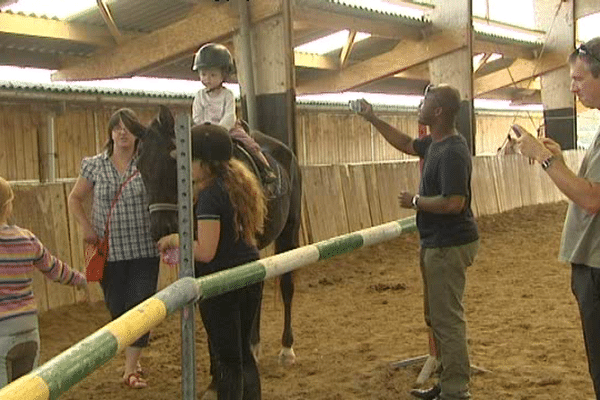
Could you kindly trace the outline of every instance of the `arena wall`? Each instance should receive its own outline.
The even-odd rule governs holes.
[[[33,101],[29,99],[4,99],[0,97],[0,175],[11,181],[35,181],[42,182],[77,177],[82,158],[99,152],[108,137],[106,128],[109,117],[116,109],[126,106],[135,110],[145,124],[157,114],[160,98],[149,102],[142,99],[128,100],[119,97],[98,101],[81,101],[75,96],[63,101]],[[344,106],[298,104],[296,123],[296,147],[300,165],[313,165],[387,161],[410,159],[394,149],[362,118],[352,113]],[[534,132],[542,119],[541,113],[525,113],[480,111],[477,115],[477,127],[476,148],[478,155],[495,153],[508,133],[511,124],[519,123]],[[378,112],[386,121],[412,135],[417,135],[416,109],[409,110],[396,107],[383,107]],[[191,104],[190,99],[165,100],[174,112],[188,112]],[[52,124],[54,132],[53,146],[49,144]],[[52,163],[56,164],[53,171],[48,170]]]
[[[308,244],[412,215],[415,211],[400,208],[397,199],[398,192],[404,188],[417,191],[419,176],[419,162],[405,161],[307,166],[302,167],[304,185],[301,239],[302,244]],[[494,214],[527,205],[560,201],[565,199],[537,164],[531,164],[520,155],[506,156],[483,156],[474,158],[473,187],[473,209],[476,215]],[[84,266],[84,247],[81,234],[74,219],[67,211],[67,197],[73,185],[73,179],[56,183],[18,182],[12,183],[16,193],[14,214],[11,222],[35,232],[51,252],[81,271]],[[33,273],[34,287],[40,310],[43,311],[82,300],[84,294],[69,287],[50,282],[39,273]],[[163,288],[177,279],[177,269],[162,265],[159,286]],[[577,169],[583,152],[574,150],[566,152],[567,161],[572,168]],[[92,284],[90,289],[91,301],[97,301],[103,298],[98,284]]]

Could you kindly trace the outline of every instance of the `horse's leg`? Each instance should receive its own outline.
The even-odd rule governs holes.
[[[262,295],[260,301],[253,320],[250,336],[251,350],[257,364],[259,363],[260,355],[261,351],[260,340],[260,324],[262,305]]]
[[[294,339],[293,337],[291,307],[294,291],[293,272],[289,272],[281,275],[280,288],[284,305],[284,328],[282,336],[282,348],[279,355],[279,363],[284,366],[290,366],[295,363],[295,359],[296,357],[292,347]]]
[[[282,336],[282,349],[279,355],[279,363],[284,366],[289,366],[295,363],[295,354],[292,347],[294,342],[292,326],[292,301],[294,293],[294,289],[293,272],[289,272],[282,275],[280,281],[280,287],[282,298],[284,305],[284,328]],[[299,219],[290,217],[280,236],[276,239],[275,248],[277,253],[281,253],[299,247],[299,230],[300,226]]]

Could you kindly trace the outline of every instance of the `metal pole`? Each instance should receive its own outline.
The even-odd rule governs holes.
[[[237,67],[244,71],[245,83],[244,91],[246,98],[246,105],[248,117],[248,123],[251,129],[258,129],[257,117],[258,119],[256,100],[256,92],[254,82],[254,72],[252,58],[252,43],[251,36],[249,2],[246,0],[238,0],[238,4],[240,20],[240,36],[242,45],[240,49],[235,49],[241,54],[242,65]]]
[[[191,173],[191,161],[190,116],[186,113],[178,113],[175,118],[175,128],[177,148],[178,209],[178,217],[180,241],[180,263],[179,278],[194,277],[193,236],[193,221]],[[182,349],[181,359],[182,365],[182,400],[196,400],[196,375],[194,302],[182,307],[181,319]]]

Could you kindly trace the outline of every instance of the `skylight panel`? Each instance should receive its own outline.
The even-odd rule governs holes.
[[[58,1],[46,0],[20,0],[15,3],[4,7],[0,7],[0,10],[4,11],[21,12],[27,14],[31,14],[64,20],[83,11],[96,7],[96,0],[62,0]]]
[[[585,17],[581,18],[577,21],[577,36],[578,41],[585,42],[593,38],[598,36],[598,27],[600,24],[600,13],[595,13],[597,14],[592,14]]]
[[[337,49],[341,49],[347,41],[349,34],[349,30],[342,30],[330,35],[318,39],[295,48],[296,51],[308,53],[319,54],[321,55]],[[354,42],[356,43],[371,36],[369,33],[357,32]]]

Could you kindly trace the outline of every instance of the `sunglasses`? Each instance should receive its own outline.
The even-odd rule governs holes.
[[[596,56],[589,50],[585,44],[581,44],[575,49],[574,53],[578,55],[585,55],[590,57],[597,62],[600,63],[600,59]]]
[[[420,102],[419,104],[419,108],[421,108],[423,104],[425,99],[430,93],[433,95],[435,94],[431,91],[437,87],[433,84],[428,84],[425,88],[423,94],[423,98]],[[433,96],[433,100],[435,103],[437,107],[441,107],[440,101],[436,98],[438,97]]]

